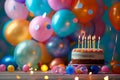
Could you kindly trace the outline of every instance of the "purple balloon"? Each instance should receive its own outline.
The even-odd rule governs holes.
[[[79,34],[81,36],[86,35],[84,36],[93,35],[95,31],[95,25],[91,22],[90,22],[86,24],[82,24],[77,31],[70,36],[72,39],[72,40],[77,41],[78,39]]]
[[[48,51],[52,57],[57,57],[55,58],[60,57],[64,57],[68,55],[70,48],[70,44],[68,40],[67,39],[63,39],[58,37],[51,37],[49,41],[47,42],[46,47]]]
[[[97,19],[99,20],[94,20],[95,28],[95,33],[94,33],[96,37],[100,37],[98,36],[102,37],[104,34],[106,26],[103,20],[101,19]]]
[[[25,3],[25,0],[14,0],[21,3]]]
[[[105,7],[103,0],[96,0],[98,5],[98,10],[97,14],[94,19],[96,19],[101,18],[104,14],[104,5]]]

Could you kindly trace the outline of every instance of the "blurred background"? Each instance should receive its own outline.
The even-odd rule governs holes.
[[[112,58],[114,54],[114,59],[118,60],[119,62],[120,60],[120,32],[119,30],[115,30],[115,29],[112,25],[110,21],[109,14],[110,9],[112,5],[118,2],[120,2],[120,0],[102,0],[104,4],[104,13],[101,19],[105,24],[105,27],[105,30],[104,27],[102,29],[102,26],[104,26],[104,25],[104,24],[102,25],[101,23],[97,23],[96,25],[100,28],[96,29],[99,31],[95,33],[98,35],[100,35],[98,34],[102,35],[100,44],[100,48],[104,49],[104,51],[105,63],[109,63],[112,59]],[[8,42],[4,37],[3,27],[5,26],[6,22],[10,21],[12,19],[8,18],[8,17],[5,12],[4,7],[5,0],[0,0],[0,60],[4,57],[9,55],[13,56],[14,52],[15,46],[14,46],[9,43]],[[69,53],[66,60],[67,60],[68,63],[70,60],[71,51],[72,49],[76,47],[77,43],[75,44],[72,42],[71,42],[72,46],[70,46],[71,50],[70,49]],[[33,18],[29,17],[28,18],[29,21]],[[73,39],[75,35],[72,35],[72,37]],[[95,21],[94,19],[93,23]],[[92,30],[92,28],[89,29]],[[99,7],[98,10],[100,9]],[[69,40],[71,41],[71,39]]]

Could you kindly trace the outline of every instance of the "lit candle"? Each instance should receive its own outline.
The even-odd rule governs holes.
[[[79,34],[78,41],[78,48],[80,48],[80,36]]]
[[[105,76],[104,79],[105,80],[109,80],[109,76]]]
[[[94,35],[92,38],[93,46],[94,50],[95,48],[95,44],[96,46],[95,41],[96,37]]]
[[[89,80],[92,80],[92,72],[89,72]]]
[[[88,35],[87,40],[87,47],[89,50],[89,47],[90,39]]]
[[[92,44],[91,39],[91,35],[89,35],[90,43],[90,49],[91,47],[91,42]]]
[[[84,48],[84,36],[82,36],[82,48]]]
[[[86,47],[86,36],[85,38],[85,49]]]
[[[100,47],[100,37],[98,37],[98,50]]]

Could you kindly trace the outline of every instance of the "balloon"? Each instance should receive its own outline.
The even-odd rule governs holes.
[[[30,67],[29,66],[25,64],[26,65],[23,65],[22,69],[24,72],[28,72],[30,69]]]
[[[23,65],[27,64],[29,67],[37,65],[37,64],[40,60],[41,56],[41,50],[37,42],[36,42],[32,40],[27,40],[23,42],[22,42],[16,46],[15,50],[14,51],[14,56],[15,60],[19,67],[23,67]]]
[[[112,73],[116,74],[120,74],[120,64],[116,64],[114,65],[113,65],[112,69]]]
[[[73,39],[71,40],[78,41],[78,36],[80,35],[81,36],[86,35],[84,36],[93,35],[95,31],[95,25],[91,22],[90,22],[86,24],[81,24],[79,28],[80,29],[78,29],[72,34],[69,36]]]
[[[44,72],[48,71],[48,66],[44,64],[42,65],[41,66],[41,71]]]
[[[42,15],[44,14],[42,13],[46,13],[49,14],[52,10],[49,5],[48,2],[48,0],[26,0],[26,2],[25,2],[27,7],[29,11],[33,13],[35,16]]]
[[[102,19],[98,19],[100,20],[94,20],[94,22],[93,22],[95,26],[95,31],[94,35],[98,38],[99,36],[102,37],[104,35],[106,27],[106,25]]]
[[[65,37],[71,34],[76,31],[78,27],[78,23],[77,22],[73,22],[73,20],[77,18],[75,16],[71,11],[67,10],[59,10],[59,11],[55,13],[52,19],[52,26],[54,31],[57,35],[61,37]]]
[[[7,70],[9,72],[14,72],[15,70],[14,66],[12,65],[8,65]]]
[[[120,2],[115,3],[110,9],[109,16],[109,17],[112,24],[117,31],[119,31],[120,29],[120,22],[119,24],[120,20]]]
[[[30,33],[34,39],[41,42],[45,41],[51,37],[53,33],[53,30],[51,24],[51,20],[47,17],[37,16],[39,17],[35,17],[30,23],[29,29]]]
[[[17,65],[13,56],[6,56],[2,58],[1,63],[2,64],[6,65],[7,68],[9,66],[7,65],[12,65],[16,68],[14,69],[17,69],[18,65]]]
[[[55,66],[59,65],[60,64],[64,64],[64,61],[60,58],[56,58],[52,60],[50,64],[50,69],[51,69]]]
[[[40,62],[43,64],[49,64],[52,60],[52,58],[48,52],[45,45],[43,43],[39,43],[39,44],[41,48],[41,57]]]
[[[0,66],[0,72],[2,72],[6,71],[6,65],[2,64]]]
[[[70,49],[70,45],[68,40],[66,39],[62,39],[58,37],[54,36],[55,37],[51,37],[49,41],[46,43],[46,47],[48,51],[52,57],[63,57],[67,56]]]
[[[96,0],[98,5],[98,9],[97,14],[94,19],[98,19],[102,17],[104,14],[105,9],[104,8],[105,6],[103,0]]]
[[[48,2],[51,8],[56,11],[63,9],[70,9],[72,1],[73,0],[48,0]]]
[[[14,19],[19,19],[17,18],[22,19],[26,19],[28,15],[28,11],[25,5],[17,2],[14,0],[6,0],[5,5],[4,4],[5,11],[9,18]]]
[[[11,44],[15,46],[16,45],[21,42],[25,40],[30,40],[31,38],[31,36],[29,32],[29,22],[25,20],[19,19],[15,20],[13,20],[6,28],[5,32],[4,33],[6,40]]]
[[[75,15],[77,16],[78,20],[82,23],[86,23],[93,19],[95,16],[97,12],[98,8],[98,6],[96,0],[77,0],[76,4],[73,8],[72,10]]]
[[[15,0],[16,2],[25,3],[25,0]]]

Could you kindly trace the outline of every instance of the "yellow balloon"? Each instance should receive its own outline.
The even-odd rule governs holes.
[[[4,33],[6,39],[10,44],[15,46],[19,43],[25,40],[30,40],[32,38],[29,32],[29,22],[27,20],[17,19],[18,20],[13,20],[6,28],[5,32]]]
[[[15,69],[13,65],[9,65],[7,68],[8,71],[10,72],[14,72]]]
[[[48,66],[44,64],[44,65],[41,66],[41,71],[44,72],[48,71]]]

